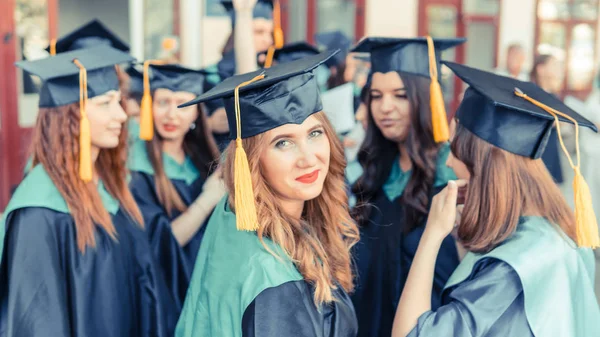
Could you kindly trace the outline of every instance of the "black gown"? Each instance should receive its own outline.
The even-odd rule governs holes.
[[[334,294],[336,301],[329,305],[323,305],[318,310],[313,301],[313,287],[306,282],[302,280],[288,282],[273,288],[266,289],[257,296],[245,310],[242,320],[242,337],[275,337],[286,336],[319,337],[353,337],[357,335],[358,327],[351,300],[341,287]]]
[[[7,217],[5,247],[0,272],[0,336],[82,336],[91,337],[172,336],[177,318],[165,284],[156,267],[144,230],[132,221],[120,209],[112,218],[117,234],[116,242],[103,229],[97,228],[95,248],[88,248],[83,255],[77,247],[75,224],[72,215],[41,207],[27,207],[12,211]]]
[[[181,247],[173,235],[170,223],[182,213],[174,209],[170,218],[157,197],[154,175],[132,170],[131,175],[130,188],[144,218],[147,233],[152,251],[171,292],[179,312],[182,308],[193,270],[195,262],[206,228],[207,220],[185,246]],[[200,194],[205,180],[199,177],[189,185],[184,180],[170,179],[185,204],[189,206]]]
[[[355,292],[351,295],[359,323],[359,336],[364,337],[390,336],[397,306],[409,271],[424,229],[426,219],[409,233],[404,233],[404,214],[406,206],[400,200],[410,174],[401,172],[397,164],[393,167],[389,180],[372,201],[372,210],[367,224],[360,227],[360,242],[352,248],[357,277]],[[453,237],[447,236],[443,242],[436,262],[432,298],[432,308],[438,308],[441,302],[441,294],[444,286],[460,262]],[[455,178],[453,172],[444,165],[450,148],[445,146],[440,149],[437,162],[436,179],[429,200],[445,187],[447,181]],[[391,202],[388,193],[383,189],[391,184],[396,196]]]

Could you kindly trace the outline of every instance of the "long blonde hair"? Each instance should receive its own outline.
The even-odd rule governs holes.
[[[301,221],[295,220],[284,213],[273,190],[267,183],[260,169],[259,159],[268,142],[263,133],[243,140],[243,145],[248,157],[254,191],[259,222],[258,236],[264,245],[264,237],[269,238],[286,252],[304,278],[315,287],[314,300],[317,305],[334,301],[333,291],[339,284],[347,293],[354,289],[350,250],[352,246],[358,242],[359,236],[358,228],[350,216],[344,178],[345,159],[343,149],[331,125],[323,112],[313,114],[323,126],[325,133],[329,140],[331,150],[329,172],[325,179],[322,193],[316,198],[306,202]],[[235,206],[234,170],[235,142],[231,142],[227,150],[224,165],[224,174],[225,182],[230,194],[230,204]]]

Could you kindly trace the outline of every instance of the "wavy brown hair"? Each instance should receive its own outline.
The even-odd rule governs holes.
[[[257,233],[264,245],[263,239],[267,237],[282,248],[293,261],[304,279],[315,286],[314,300],[316,304],[329,303],[335,300],[332,292],[339,284],[347,293],[353,290],[353,276],[351,268],[350,248],[360,239],[358,229],[348,213],[348,200],[345,188],[344,177],[345,159],[343,149],[332,127],[322,111],[314,115],[322,125],[329,140],[331,149],[329,170],[324,182],[323,191],[317,198],[307,201],[300,221],[287,216],[282,209],[275,192],[267,183],[261,172],[259,158],[268,145],[268,139],[262,134],[242,140],[248,157],[255,197],[258,217],[260,223]],[[231,142],[226,152],[227,154],[224,164],[224,179],[229,192],[231,206],[235,205],[234,170],[235,142]]]
[[[33,166],[41,164],[66,202],[75,223],[77,236],[77,243],[79,250],[83,253],[87,247],[95,247],[95,236],[96,226],[100,227],[116,240],[116,232],[109,213],[104,207],[100,196],[94,183],[84,183],[79,176],[79,150],[80,116],[79,103],[53,108],[40,108],[33,134],[32,144]],[[143,228],[143,219],[140,211],[127,185],[127,171],[126,167],[127,149],[127,129],[123,127],[117,147],[112,149],[101,149],[94,167],[95,171],[110,194],[119,201],[121,209]]]
[[[412,164],[411,176],[399,202],[410,207],[405,207],[404,231],[409,232],[423,222],[427,214],[435,177],[437,156],[441,144],[436,144],[433,138],[433,132],[430,108],[430,83],[428,79],[413,75],[399,73],[405,87],[411,110],[411,125],[405,142],[406,148]],[[352,192],[357,196],[357,203],[352,212],[354,219],[362,226],[367,226],[369,217],[373,208],[372,201],[381,190],[389,176],[393,165],[399,154],[398,143],[386,139],[373,120],[371,106],[370,93],[367,99],[368,115],[368,125],[365,139],[358,154],[358,160],[365,171],[352,188]]]
[[[574,215],[541,159],[532,159],[514,154],[492,145],[477,137],[463,126],[458,123],[451,146],[452,154],[467,166],[471,176],[466,193],[467,197],[462,214],[462,219],[457,231],[458,239],[468,250],[480,253],[488,252],[500,244],[515,232],[520,216],[533,215],[542,216],[552,223],[559,226],[574,242],[576,237]]]
[[[196,128],[187,132],[184,138],[183,145],[184,151],[191,160],[200,173],[200,175],[204,180],[210,175],[218,163],[220,153],[213,137],[207,126],[207,121],[202,106],[197,104],[198,116],[195,121]],[[163,163],[162,139],[155,128],[154,133],[155,135],[152,140],[146,142],[146,148],[150,162],[154,170],[154,174],[156,187],[156,191],[159,201],[166,211],[169,216],[172,216],[174,208],[180,212],[184,212],[187,208],[172,182],[166,175]]]

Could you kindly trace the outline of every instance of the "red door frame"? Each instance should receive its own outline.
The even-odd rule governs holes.
[[[19,183],[23,175],[23,170],[27,157],[27,151],[31,138],[32,128],[21,128],[19,124],[19,112],[18,101],[19,89],[17,75],[17,70],[13,64],[17,61],[17,52],[16,23],[14,19],[16,0],[1,0],[0,5],[0,13],[7,13],[0,22],[0,69],[4,75],[0,83],[0,208],[0,212],[4,209],[10,198],[12,189]],[[58,0],[47,0],[48,26],[49,37],[56,37],[58,30]]]

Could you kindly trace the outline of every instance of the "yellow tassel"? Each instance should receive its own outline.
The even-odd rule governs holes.
[[[87,115],[80,120],[80,147],[79,170],[80,178],[85,182],[90,182],[92,179],[92,169],[91,148],[91,144],[90,125]]]
[[[258,229],[258,221],[252,182],[247,156],[242,144],[242,139],[236,139],[236,146],[234,168],[235,194],[236,226],[238,230],[249,231],[254,231]]]
[[[435,49],[433,39],[429,36],[427,36],[429,64],[431,82],[430,87],[430,107],[432,115],[432,120],[433,138],[436,143],[445,142],[449,140],[449,129],[444,100],[441,87],[438,81],[437,64],[435,56]]]
[[[72,61],[80,70],[79,74],[80,104],[80,133],[79,137],[80,143],[79,174],[81,179],[85,182],[91,182],[93,174],[92,168],[91,149],[91,143],[90,126],[86,111],[88,95],[87,90],[87,72],[84,66],[80,62],[80,61],[76,59]]]
[[[591,194],[588,185],[582,175],[579,168],[575,168],[575,177],[573,182],[573,186],[575,198],[575,206],[576,226],[577,242],[580,247],[584,247],[595,248],[600,247],[600,237],[598,231],[597,220],[593,208]]]
[[[144,92],[141,102],[140,107],[140,139],[147,141],[153,140],[154,128],[153,124],[152,107],[152,97],[150,92]]]
[[[151,63],[155,63],[152,61],[144,61],[143,78],[143,87],[144,91],[140,106],[140,139],[147,141],[152,140],[154,133],[153,119],[152,112],[152,98],[150,90],[149,71],[149,67]]]
[[[519,89],[515,87],[515,95],[521,97],[546,111],[554,117],[560,145],[568,160],[571,167],[575,173],[573,184],[575,209],[576,227],[576,236],[578,247],[595,248],[600,247],[600,238],[598,230],[597,221],[593,207],[591,195],[588,186],[580,171],[579,123],[572,117],[554,109],[528,96]],[[574,163],[564,144],[560,127],[558,115],[572,122],[575,126],[576,152],[577,164]]]
[[[274,58],[275,46],[274,47],[273,45],[268,48],[266,59],[264,64],[264,68],[269,68],[272,66],[273,58]]]
[[[274,44],[276,49],[281,49],[284,45],[284,35],[283,30],[279,27],[278,27],[274,29]]]
[[[56,46],[57,40],[55,39],[51,39],[50,44],[50,54],[51,56],[55,56],[56,54]]]
[[[281,10],[279,0],[274,0],[273,3],[274,9],[273,13],[274,29],[274,44],[276,49],[281,49],[284,45],[284,36],[283,31],[281,27]]]
[[[260,74],[252,79],[237,86],[234,91],[236,126],[236,145],[234,167],[235,201],[236,223],[237,230],[252,231],[258,230],[258,221],[250,169],[246,153],[243,147],[241,135],[241,123],[239,99],[239,89],[244,86],[264,78],[264,74]]]
[[[445,109],[445,105],[443,96],[439,82],[438,83],[437,79],[431,81],[430,88],[430,104],[432,115],[432,125],[434,141],[437,143],[444,142],[448,141],[450,137],[449,134],[449,128]]]

